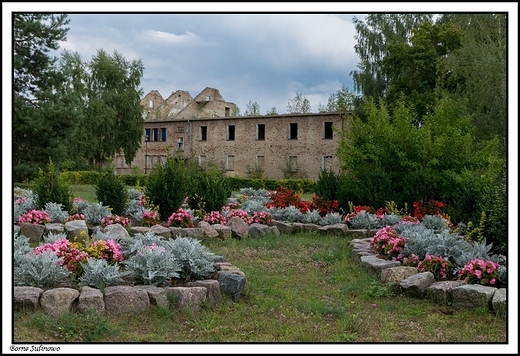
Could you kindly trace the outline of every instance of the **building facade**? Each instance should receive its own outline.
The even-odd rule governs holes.
[[[225,102],[216,89],[206,88],[192,100],[188,92],[180,91],[175,92],[165,101],[156,90],[151,92],[142,100],[145,118],[144,132],[141,147],[131,165],[126,165],[123,154],[115,157],[115,167],[118,173],[149,173],[156,165],[166,161],[167,157],[175,154],[187,159],[196,159],[202,168],[212,163],[224,168],[228,175],[242,177],[246,177],[262,173],[264,177],[275,179],[293,177],[317,179],[322,169],[339,172],[339,163],[336,158],[336,152],[344,126],[345,115],[338,113],[288,114],[256,116],[233,116],[236,111],[236,104]]]

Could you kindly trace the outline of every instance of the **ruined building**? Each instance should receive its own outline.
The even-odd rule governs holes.
[[[196,159],[202,168],[211,162],[224,167],[228,175],[246,177],[262,172],[264,177],[276,179],[291,177],[318,179],[321,169],[339,171],[339,164],[335,155],[340,139],[338,131],[343,131],[345,117],[342,113],[285,114],[257,116],[236,116],[237,108],[235,104],[224,100],[217,89],[207,87],[194,98],[186,91],[175,91],[165,101],[157,90],[152,91],[141,100],[145,122],[141,147],[131,165],[126,165],[123,154],[115,157],[115,168],[119,174],[143,173],[147,174],[158,164],[164,161],[175,152],[183,157]]]

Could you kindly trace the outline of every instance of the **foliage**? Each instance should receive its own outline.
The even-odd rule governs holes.
[[[457,221],[468,221],[475,213],[486,187],[500,170],[501,162],[497,155],[496,142],[491,142],[484,146],[474,144],[469,118],[461,102],[446,99],[440,101],[432,113],[420,118],[421,124],[417,126],[417,118],[404,103],[396,104],[391,114],[384,103],[380,102],[378,108],[373,101],[366,101],[367,121],[352,117],[347,123],[347,128],[338,149],[338,157],[342,163],[344,188],[349,193],[340,203],[341,208],[345,198],[351,201],[373,206],[384,206],[387,201],[392,201],[401,207],[414,201],[425,202],[432,200],[441,201],[448,207],[452,207],[448,214]]]
[[[405,14],[393,13],[389,14],[375,13],[365,17],[365,21],[354,17],[353,21],[356,31],[354,38],[358,41],[354,47],[355,51],[358,55],[360,60],[356,66],[360,69],[353,71],[352,75],[354,82],[354,88],[356,92],[360,92],[365,97],[379,98],[383,96],[389,84],[389,78],[383,71],[382,67],[384,58],[388,55],[388,48],[391,44],[400,43],[408,43],[416,26],[432,19],[432,14]]]
[[[507,72],[508,52],[507,40],[508,36],[508,16],[504,13],[454,13],[442,15],[439,21],[460,28],[462,35],[461,42],[462,46],[440,60],[439,65],[439,73],[450,73],[446,78],[440,77],[440,86],[449,81],[454,96],[464,97],[468,109],[472,117],[472,122],[475,128],[475,136],[477,141],[487,141],[495,137],[499,137],[499,148],[502,158],[506,158],[507,146],[507,88],[508,76]]]
[[[195,165],[194,162],[189,162],[188,167],[189,186],[188,193],[188,204],[191,209],[201,212],[199,217],[205,216],[206,212],[219,210],[226,202],[231,193],[226,179],[222,170],[217,169],[217,167],[209,166],[205,170]]]
[[[24,286],[32,286],[42,288],[51,287],[64,280],[71,273],[62,264],[63,258],[57,256],[52,250],[47,250],[40,253],[30,252],[23,254],[15,254],[13,274],[14,282],[15,285]]]
[[[178,278],[181,267],[179,262],[171,251],[162,246],[153,243],[150,245],[145,245],[137,249],[136,253],[123,261],[122,263],[125,267],[127,271],[131,272],[134,279],[139,283],[143,283],[149,285],[154,285],[158,286],[169,281],[172,278]]]
[[[55,254],[61,261],[66,270],[72,273],[76,276],[80,276],[82,273],[81,263],[86,261],[88,257],[87,253],[77,248],[66,238],[61,238],[52,243],[46,243],[35,248],[34,253],[36,256],[49,251]]]
[[[47,203],[57,203],[62,205],[66,211],[70,211],[72,207],[72,194],[68,185],[59,177],[59,173],[56,169],[51,158],[47,166],[47,170],[39,169],[38,177],[35,181],[33,190],[36,198],[36,206],[41,209],[43,209]]]
[[[74,76],[71,76],[69,85],[83,98],[82,108],[83,116],[78,118],[79,124],[71,139],[75,144],[76,159],[84,165],[94,165],[100,168],[105,162],[110,162],[113,156],[118,153],[124,153],[127,165],[132,162],[141,144],[144,120],[142,116],[142,108],[140,103],[142,92],[140,85],[144,67],[140,60],[126,60],[121,54],[116,51],[111,55],[99,48],[90,61],[83,61],[78,53],[64,51],[61,60],[61,68],[67,69],[74,68]]]
[[[125,184],[121,180],[114,172],[110,166],[97,183],[96,188],[96,198],[106,206],[110,206],[112,214],[121,215],[125,212],[127,201],[127,192]]]
[[[111,215],[110,210],[108,206],[104,206],[102,202],[97,203],[88,203],[85,207],[83,211],[84,216],[87,223],[93,225],[97,225],[101,224],[102,219],[107,216]]]
[[[292,99],[289,99],[287,107],[287,112],[290,114],[303,113],[301,114],[310,113],[311,109],[310,101],[301,93],[297,91]]]
[[[22,189],[18,187],[14,187],[14,201],[13,214],[14,222],[18,222],[20,216],[24,213],[30,210],[36,209],[35,199],[33,191],[29,189]]]
[[[424,259],[420,261],[417,267],[420,272],[430,272],[433,274],[436,281],[446,280],[452,277],[453,269],[452,263],[448,260],[444,259],[442,256],[438,256],[426,255]]]
[[[67,220],[69,216],[68,212],[64,209],[63,205],[59,203],[46,203],[45,205],[45,209],[44,209],[48,214],[52,223],[62,223]]]
[[[244,113],[244,116],[259,116],[260,114],[260,109],[259,104],[255,101],[254,103],[250,100],[248,104],[246,104],[246,109]]]
[[[203,221],[213,225],[214,224],[221,224],[225,225],[226,223],[226,217],[219,211],[212,211],[208,214],[207,214],[203,217]]]
[[[90,258],[86,263],[82,263],[82,266],[84,273],[79,279],[81,285],[86,285],[97,288],[103,293],[104,293],[106,287],[122,281],[124,276],[130,273],[127,271],[121,271],[119,263],[114,264],[110,264],[104,259]]]
[[[354,111],[355,107],[355,103],[357,99],[355,94],[348,88],[343,84],[340,89],[335,93],[330,94],[327,105],[325,106],[319,105],[319,112],[343,112],[345,113]]]
[[[200,240],[188,237],[182,237],[178,236],[177,239],[165,241],[166,245],[171,251],[180,265],[180,269],[179,273],[180,277],[186,280],[190,280],[192,278],[197,278],[202,279],[208,276],[212,272],[214,272],[214,264],[213,266],[214,254],[208,248],[200,243]]]
[[[492,243],[496,252],[505,254],[507,253],[508,239],[508,205],[507,184],[506,173],[502,172],[493,185],[491,183],[486,191],[485,196],[482,202],[482,209],[486,212],[485,228],[483,232],[484,237],[488,242]]]
[[[57,58],[50,55],[51,51],[59,50],[59,42],[65,40],[70,20],[66,14],[31,13],[14,13],[13,18],[13,161],[13,171],[14,181],[21,182],[31,180],[38,176],[38,171],[51,159],[58,164],[66,160],[69,153],[67,146],[68,138],[72,136],[78,124],[77,118],[82,114],[78,110],[78,98],[74,93],[66,89],[64,83],[68,72],[59,70],[56,66]],[[43,203],[37,207],[43,209]]]
[[[145,190],[146,195],[152,204],[158,208],[161,216],[169,216],[179,208],[188,194],[189,184],[194,183],[189,181],[189,176],[187,170],[183,161],[172,157],[169,157],[166,162],[158,165],[150,172]]]

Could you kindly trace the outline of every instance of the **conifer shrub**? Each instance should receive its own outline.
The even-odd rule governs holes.
[[[60,173],[55,166],[51,158],[47,166],[47,170],[39,169],[39,174],[34,184],[33,192],[36,199],[36,205],[38,209],[44,209],[47,203],[54,203],[61,204],[66,212],[72,210],[72,201],[73,197],[68,184],[63,181],[60,177]]]
[[[169,157],[167,161],[153,168],[148,177],[145,189],[145,194],[153,205],[158,208],[159,213],[161,217],[168,217],[181,206],[188,193],[188,185],[194,183],[190,181],[187,168],[184,160],[178,159],[174,157]]]
[[[109,167],[105,173],[101,176],[96,185],[96,197],[98,201],[103,203],[104,206],[109,206],[111,209],[111,213],[117,215],[123,215],[125,211],[127,202],[127,192],[126,187],[122,180],[114,173],[113,169]]]
[[[219,170],[215,167],[211,167],[205,170],[195,165],[191,165],[188,170],[188,174],[190,178],[190,182],[188,194],[189,194],[188,204],[190,208],[197,212],[202,217],[212,211],[219,211],[226,203],[228,198],[231,194],[227,180],[222,171]]]

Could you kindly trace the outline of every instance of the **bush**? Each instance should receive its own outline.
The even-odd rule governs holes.
[[[154,206],[158,208],[160,216],[167,217],[177,210],[182,204],[188,193],[188,185],[192,183],[189,180],[184,160],[182,160],[171,157],[166,162],[155,167],[148,176],[147,183],[145,190],[146,195]]]
[[[47,172],[40,168],[38,177],[35,181],[34,186],[34,194],[36,198],[36,206],[40,209],[44,209],[47,203],[53,203],[62,204],[65,211],[71,211],[72,207],[72,193],[70,190],[68,185],[60,178],[59,173],[55,168],[55,167],[51,159],[47,168]]]
[[[198,167],[192,166],[188,172],[191,182],[188,194],[189,196],[188,203],[189,207],[197,212],[198,217],[202,218],[204,216],[209,212],[214,211],[219,211],[226,203],[228,198],[231,194],[227,181],[223,173],[215,168],[204,170]]]
[[[99,180],[96,186],[96,198],[106,206],[111,207],[112,214],[119,215],[123,215],[126,209],[127,195],[126,186],[118,176],[114,174],[112,168],[108,168],[104,175]]]

